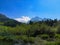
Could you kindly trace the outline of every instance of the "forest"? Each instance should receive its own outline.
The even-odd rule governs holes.
[[[30,20],[28,24],[24,23],[18,22],[15,20],[9,18],[2,14],[0,14],[0,45],[60,45],[60,20],[56,19],[47,19],[49,18],[41,20],[36,22]]]

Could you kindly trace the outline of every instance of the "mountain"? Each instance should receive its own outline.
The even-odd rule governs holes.
[[[9,20],[9,18],[2,14],[0,14],[0,22],[7,22],[5,21]]]
[[[8,26],[12,26],[13,27],[20,24],[21,23],[17,21],[9,18],[3,14],[0,14],[0,23],[3,23],[3,25]]]
[[[36,22],[43,20],[39,17],[35,17],[31,19],[31,21]]]

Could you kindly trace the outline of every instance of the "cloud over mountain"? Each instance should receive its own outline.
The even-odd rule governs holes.
[[[31,20],[28,16],[23,16],[20,18],[15,18],[15,20],[17,20],[19,22],[26,23]]]

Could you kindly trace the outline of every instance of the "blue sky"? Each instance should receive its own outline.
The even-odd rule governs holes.
[[[20,18],[21,16],[25,16],[32,17],[39,16],[41,18],[52,18],[52,19],[56,18],[60,19],[60,0],[0,0],[0,13],[2,13],[11,18]]]

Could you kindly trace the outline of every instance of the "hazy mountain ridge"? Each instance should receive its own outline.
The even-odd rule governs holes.
[[[34,17],[29,21],[37,22],[42,20],[43,19],[37,16],[35,17]]]

